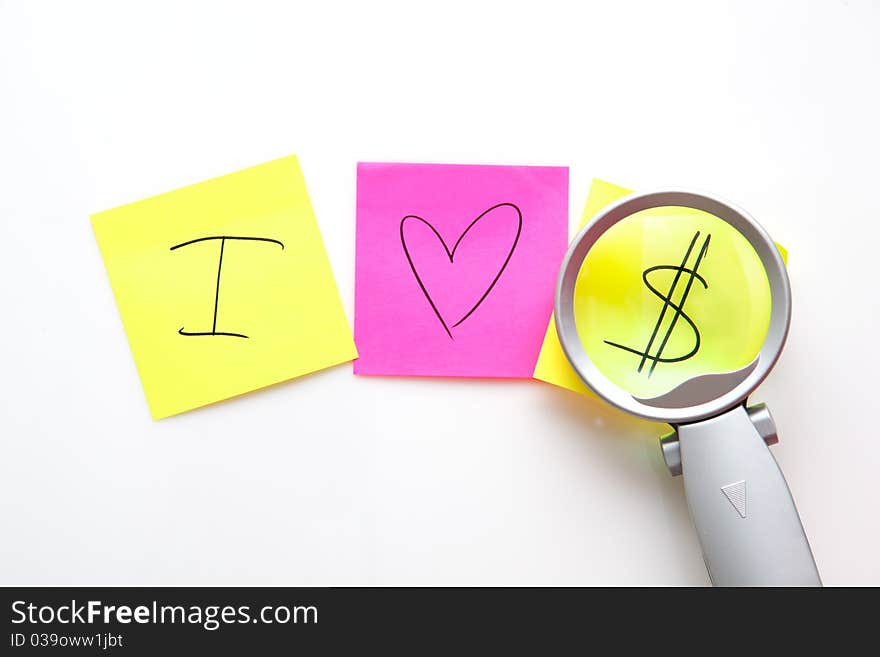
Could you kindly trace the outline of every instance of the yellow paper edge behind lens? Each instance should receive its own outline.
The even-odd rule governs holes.
[[[567,360],[560,344],[555,325],[555,318],[552,314],[532,378],[579,393],[592,395],[592,393],[575,372]],[[578,232],[603,209],[623,197],[633,193],[632,190],[598,179],[593,179],[577,231]],[[778,248],[786,265],[788,258],[787,249],[777,243]]]

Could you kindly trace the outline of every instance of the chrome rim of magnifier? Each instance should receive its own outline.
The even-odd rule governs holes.
[[[555,295],[555,322],[560,342],[567,358],[578,375],[592,391],[609,403],[629,413],[646,419],[677,424],[699,421],[716,415],[742,402],[766,377],[778,359],[787,338],[791,313],[791,296],[789,280],[781,255],[768,233],[745,211],[726,201],[705,193],[681,190],[665,190],[627,196],[600,212],[573,240],[563,261]],[[768,331],[753,370],[737,385],[713,400],[683,407],[665,408],[643,403],[606,377],[588,355],[579,338],[575,319],[574,298],[576,283],[585,257],[604,232],[620,221],[640,211],[669,206],[683,207],[704,211],[724,220],[742,234],[758,254],[767,275],[771,294],[771,315]]]

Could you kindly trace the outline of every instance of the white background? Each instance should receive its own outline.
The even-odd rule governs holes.
[[[347,365],[163,421],[151,420],[87,215],[93,212],[292,153],[298,153],[349,317],[353,316],[355,165],[358,160],[571,165],[570,218],[578,220],[593,175],[638,189],[680,185],[710,190],[743,204],[789,249],[795,312],[789,345],[771,377],[752,398],[770,404],[783,441],[774,450],[795,496],[822,575],[827,584],[880,584],[880,440],[878,426],[878,218],[880,5],[870,2],[510,2],[209,3],[167,2],[52,3],[0,0],[0,532],[0,584],[707,584],[680,481],[666,472],[655,439],[663,429],[537,382],[357,378]]]

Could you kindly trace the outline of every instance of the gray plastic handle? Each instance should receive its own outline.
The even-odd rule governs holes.
[[[821,580],[795,505],[786,482],[771,452],[749,418],[744,406],[738,406],[721,415],[695,423],[678,426],[682,472],[688,504],[711,580],[717,586],[821,586]]]

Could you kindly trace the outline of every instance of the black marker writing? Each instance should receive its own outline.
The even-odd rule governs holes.
[[[416,281],[449,338],[453,339],[451,328],[457,327],[470,317],[483,302],[495,286],[508,265],[518,244],[522,229],[523,218],[521,210],[515,204],[507,202],[497,204],[484,211],[471,222],[459,236],[450,250],[443,238],[434,226],[424,218],[414,215],[406,215],[401,221],[399,227],[400,238],[405,256]],[[456,252],[462,241],[473,227],[496,210],[505,207],[513,209],[517,217],[517,227],[515,236],[503,262],[487,287],[480,297],[463,316],[457,319],[453,318],[444,318],[427,289],[413,262],[406,240],[404,229],[405,224],[409,221],[416,221],[420,222],[429,228],[440,243],[451,265],[454,261]]]
[[[642,278],[649,290],[664,303],[646,347],[640,350],[607,340],[603,342],[612,346],[635,354],[641,357],[637,370],[641,373],[647,361],[652,361],[648,373],[649,378],[659,362],[669,363],[687,360],[697,353],[701,342],[700,333],[695,323],[683,310],[694,280],[698,280],[708,290],[708,283],[697,271],[708,250],[711,235],[707,235],[691,269],[686,266],[700,234],[698,230],[691,241],[679,266],[667,265],[653,266],[643,271]],[[662,356],[679,318],[683,319],[693,332],[694,343],[692,349],[684,355],[670,358]],[[669,270],[677,272],[666,294],[658,290],[650,281],[648,277],[651,273],[663,270]],[[651,352],[669,307],[675,311],[656,352],[652,356]],[[683,292],[677,304],[673,299],[683,274],[688,278]]]
[[[236,236],[221,235],[198,238],[170,247],[171,251],[201,242],[216,240],[220,240],[220,247],[215,292],[212,331],[197,332],[185,331],[182,326],[177,333],[184,336],[228,336],[248,339],[248,335],[230,332],[217,331],[217,322],[221,277],[225,244],[228,240],[264,242],[277,244],[284,250],[284,244],[276,239],[258,237]]]

